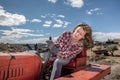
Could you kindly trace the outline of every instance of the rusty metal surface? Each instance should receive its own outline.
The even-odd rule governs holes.
[[[93,64],[95,65],[87,66],[87,67],[83,69],[73,73],[66,76],[61,77],[54,80],[100,80],[105,76],[111,72],[111,70],[110,66],[105,65]]]

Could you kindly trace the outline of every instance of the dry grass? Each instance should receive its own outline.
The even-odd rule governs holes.
[[[88,61],[87,59],[88,62],[86,63],[96,63],[103,64],[111,66],[111,74],[108,75],[103,78],[102,80],[120,80],[120,48],[119,46],[119,50],[118,50],[114,52],[114,56],[108,55],[110,56],[106,56],[102,55],[97,56],[97,59],[96,56],[92,51],[88,50],[87,53]]]

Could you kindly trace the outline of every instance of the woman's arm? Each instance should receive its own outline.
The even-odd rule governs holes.
[[[71,51],[58,52],[58,56],[64,59],[72,57],[74,57],[78,54],[84,49],[82,48],[84,47],[80,46],[77,48],[73,48],[73,50]]]
[[[71,33],[68,31],[66,31],[62,33],[57,39],[54,43],[55,46],[58,47],[59,47],[61,42],[63,42],[64,38],[66,38],[67,35]]]

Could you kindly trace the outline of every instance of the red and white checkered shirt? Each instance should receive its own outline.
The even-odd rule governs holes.
[[[73,58],[82,51],[83,47],[84,46],[80,43],[76,43],[72,44],[71,42],[72,34],[74,34],[70,31],[66,31],[60,36],[59,37],[55,42],[55,46],[59,48],[59,51],[62,56],[60,57],[59,55],[60,58],[65,59],[72,59]]]

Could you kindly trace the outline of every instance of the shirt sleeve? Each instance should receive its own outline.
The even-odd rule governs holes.
[[[60,56],[64,59],[72,57],[74,57],[78,54],[83,50],[83,46],[79,46],[72,49],[74,50],[71,51],[67,51],[61,52],[62,56]]]
[[[55,46],[58,47],[59,47],[61,42],[63,42],[64,38],[68,35],[66,34],[70,34],[70,31],[66,31],[62,33],[57,39],[54,43]]]

